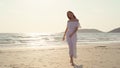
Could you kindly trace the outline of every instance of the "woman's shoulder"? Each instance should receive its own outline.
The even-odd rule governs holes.
[[[77,19],[73,19],[75,20],[68,20],[68,22],[79,22],[79,20]]]
[[[77,19],[73,20],[78,22],[80,20]]]
[[[78,19],[74,19],[73,22],[78,22],[79,20]]]

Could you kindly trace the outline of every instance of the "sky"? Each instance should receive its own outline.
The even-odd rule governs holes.
[[[69,10],[73,12],[79,20],[80,23],[83,29],[97,29],[101,30],[105,32],[112,30],[112,29],[120,27],[120,0],[0,0],[0,33],[16,33],[21,32],[19,33],[28,32],[42,32],[55,33],[62,32],[65,30],[68,18],[67,19],[66,12],[69,11]]]

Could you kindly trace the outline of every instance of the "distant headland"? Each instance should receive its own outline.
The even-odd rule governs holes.
[[[78,29],[78,33],[106,33],[97,29]],[[120,27],[118,28],[116,28],[107,32],[108,33],[120,33]]]
[[[100,30],[96,29],[78,29],[78,33],[120,33],[120,27],[118,28],[116,28],[107,32],[104,32]],[[65,32],[61,32],[60,34],[63,34]],[[58,34],[59,34],[59,33],[58,33]]]
[[[120,33],[120,27],[118,28],[116,28],[108,32],[109,33]]]
[[[101,33],[104,32],[96,29],[95,29],[80,29],[79,28],[78,33]]]

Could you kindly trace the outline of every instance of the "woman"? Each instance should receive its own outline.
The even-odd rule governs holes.
[[[65,35],[66,37],[66,39],[69,46],[69,50],[70,62],[72,65],[73,66],[74,66],[73,57],[76,58],[76,48],[77,36],[76,32],[77,32],[79,25],[79,21],[78,20],[73,13],[74,12],[68,11],[67,14],[68,19],[69,19],[67,23],[67,25],[63,38],[64,41],[65,39]]]

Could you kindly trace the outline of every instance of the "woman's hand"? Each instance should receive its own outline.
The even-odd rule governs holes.
[[[74,31],[69,35],[70,39],[72,37],[74,33],[77,33],[75,32],[79,29],[78,28],[77,26]]]
[[[71,38],[73,34],[70,34],[69,37]]]
[[[68,27],[66,27],[66,29],[64,33],[63,40],[62,38],[63,42],[65,39],[66,33],[68,29]]]
[[[65,36],[63,36],[63,42],[65,40]]]

